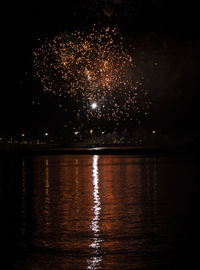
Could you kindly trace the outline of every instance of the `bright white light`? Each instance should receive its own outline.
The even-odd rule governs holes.
[[[94,204],[93,208],[94,210],[94,218],[93,216],[91,227],[94,233],[94,235],[96,238],[100,235],[98,235],[99,229],[99,218],[101,207],[101,205],[99,193],[99,185],[98,168],[98,161],[99,157],[98,155],[94,155],[93,157],[93,161],[92,165],[93,169],[92,174],[93,178],[93,182],[94,192],[93,190]],[[96,245],[96,240],[95,243]],[[94,243],[93,244],[94,246]]]
[[[88,264],[87,269],[89,270],[100,269],[101,262],[102,260],[102,256],[100,256],[101,252],[101,248],[100,244],[103,240],[100,237],[100,224],[99,226],[100,220],[101,204],[100,197],[99,186],[99,182],[98,161],[99,157],[98,155],[94,155],[93,157],[92,168],[93,191],[93,212],[94,212],[92,221],[91,222],[91,226],[90,226],[93,232],[93,239],[91,245],[90,243],[90,248],[94,249],[91,253],[91,257],[87,262]]]
[[[97,107],[97,103],[95,102],[91,104],[91,107],[92,109],[96,109]]]

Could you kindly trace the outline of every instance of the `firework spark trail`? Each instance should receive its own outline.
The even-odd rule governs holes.
[[[49,91],[56,95],[62,96],[65,98],[69,98],[76,102],[79,107],[78,112],[86,112],[88,118],[96,117],[110,120],[118,122],[121,119],[126,119],[133,115],[137,115],[141,110],[145,111],[146,104],[139,104],[138,94],[140,97],[143,92],[140,79],[135,71],[136,67],[135,63],[131,56],[125,50],[123,44],[123,39],[115,28],[113,29],[108,27],[99,31],[93,29],[88,35],[82,32],[76,31],[70,34],[64,34],[56,36],[53,40],[46,40],[34,53],[34,63],[35,73],[43,86],[44,91]]]

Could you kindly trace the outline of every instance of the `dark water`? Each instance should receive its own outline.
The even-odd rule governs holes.
[[[199,246],[199,163],[197,157],[189,156],[169,157],[86,155],[50,155],[42,155],[25,157],[3,157],[1,163],[1,196],[2,200],[1,223],[1,245],[3,249],[0,269],[60,269],[164,269],[192,269],[198,262]]]

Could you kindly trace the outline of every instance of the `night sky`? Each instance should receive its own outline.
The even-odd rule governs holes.
[[[33,75],[33,58],[32,53],[38,45],[38,38],[52,37],[60,33],[69,32],[76,30],[87,30],[95,23],[100,27],[106,26],[117,27],[126,40],[136,59],[138,68],[143,70],[145,78],[145,86],[148,90],[152,103],[151,113],[148,120],[144,124],[144,128],[160,130],[164,134],[177,134],[183,138],[198,138],[199,108],[199,87],[200,83],[199,70],[199,61],[200,57],[199,48],[199,19],[198,8],[194,1],[178,1],[156,0],[139,0],[79,1],[73,0],[62,3],[49,1],[46,5],[29,1],[25,3],[18,2],[14,4],[9,3],[0,10],[5,15],[2,24],[2,37],[3,48],[1,52],[3,61],[3,72],[0,96],[1,106],[1,123],[0,136],[13,136],[24,132],[32,136],[37,136],[46,130],[60,136],[65,119],[70,119],[70,115],[63,115],[57,107],[58,99],[44,93],[40,84]]]

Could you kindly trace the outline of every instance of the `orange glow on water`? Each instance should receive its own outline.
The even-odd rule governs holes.
[[[34,199],[33,203],[35,219],[38,223],[34,232],[33,244],[37,247],[72,252],[81,249],[85,257],[87,269],[97,269],[104,264],[104,260],[102,256],[103,252],[117,252],[121,247],[121,237],[125,237],[131,231],[136,234],[142,234],[142,229],[136,225],[142,220],[144,215],[141,201],[142,192],[145,190],[143,185],[142,178],[141,162],[140,158],[135,157],[133,162],[133,157],[113,156],[61,156],[36,156],[34,163]],[[147,167],[145,170],[147,179],[152,176]],[[124,246],[124,249],[129,248],[129,246]],[[115,260],[111,263],[115,266]],[[136,241],[135,246],[140,244]],[[128,210],[129,215],[126,214]]]

